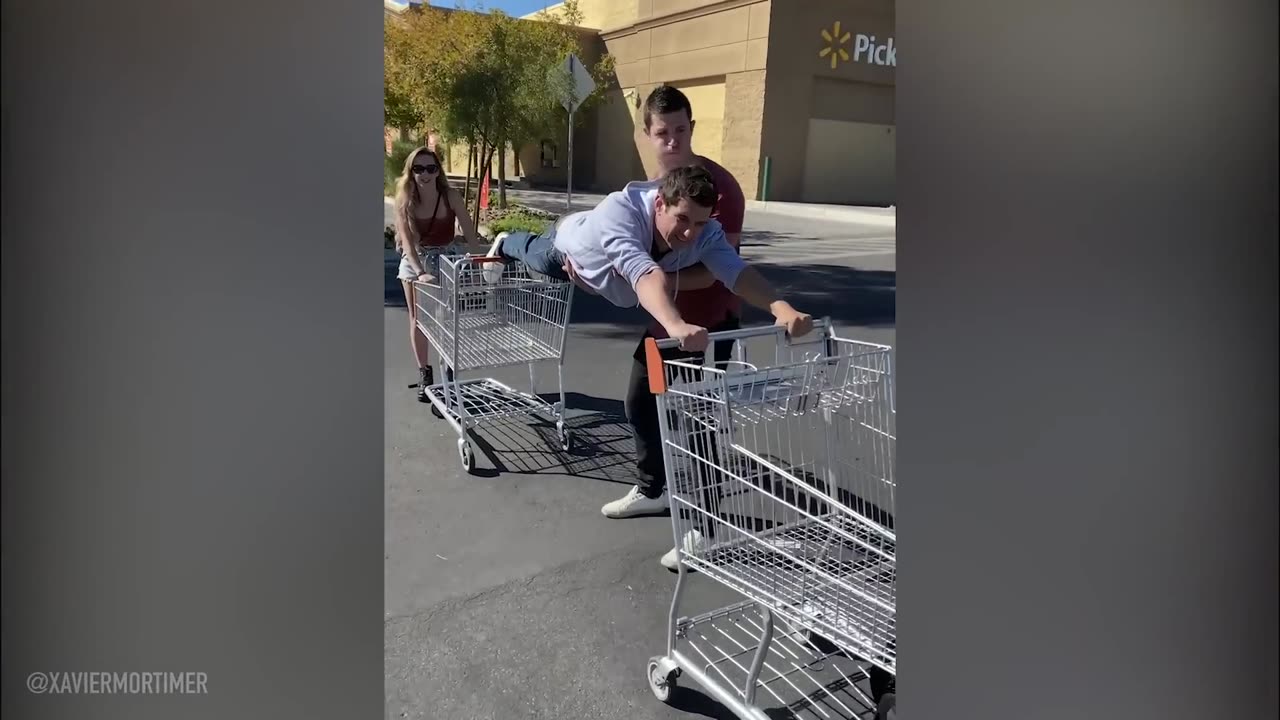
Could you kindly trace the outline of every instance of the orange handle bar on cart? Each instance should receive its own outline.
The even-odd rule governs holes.
[[[651,337],[644,340],[644,351],[648,381],[650,392],[656,395],[666,393],[667,385],[664,371],[661,350],[678,347],[678,340],[667,338],[660,340]],[[708,348],[712,348],[716,342],[731,340],[740,340],[758,337],[771,336],[782,338],[786,336],[786,329],[777,325],[761,325],[751,327],[711,333],[708,334]],[[829,335],[832,329],[830,318],[823,318],[813,321],[813,331],[817,331],[824,337]]]

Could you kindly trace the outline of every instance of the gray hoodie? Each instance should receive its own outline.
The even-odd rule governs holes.
[[[554,247],[568,257],[580,279],[584,284],[617,306],[634,307],[639,303],[634,287],[643,275],[656,268],[664,272],[674,272],[701,263],[728,288],[732,289],[745,264],[728,241],[718,221],[711,219],[693,243],[668,253],[657,262],[652,259],[651,251],[654,241],[654,212],[660,181],[630,183],[621,190],[610,194],[596,208],[566,217],[555,231]]]

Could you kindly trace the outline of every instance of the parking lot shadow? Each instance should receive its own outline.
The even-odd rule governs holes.
[[[634,484],[634,445],[621,401],[574,393],[565,393],[568,408],[566,423],[573,441],[568,452],[561,450],[555,426],[541,419],[525,417],[484,424],[472,436],[478,451],[487,457],[494,466],[492,470],[478,469],[477,474],[485,475],[501,473],[528,474],[562,474],[621,484]],[[558,396],[544,395],[545,400],[556,401]]]
[[[841,327],[894,328],[896,320],[896,272],[889,270],[866,270],[852,267],[825,265],[778,265],[764,263],[756,265],[764,275],[792,305],[816,318],[827,317]],[[576,293],[570,321],[575,325],[591,325],[590,336],[607,339],[624,339],[638,341],[648,320],[643,310],[616,308],[602,298]],[[773,320],[767,313],[744,305],[743,324],[767,324]]]
[[[777,265],[765,263],[758,266],[762,273],[793,306],[816,317],[829,317],[838,325],[875,328],[894,328],[896,316],[896,270],[866,270],[854,267],[827,265]],[[749,307],[743,315],[746,322],[765,322],[768,318],[764,313]]]

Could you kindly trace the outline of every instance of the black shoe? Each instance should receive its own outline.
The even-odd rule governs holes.
[[[431,411],[434,417],[438,419],[443,419],[444,415],[436,404],[433,403],[431,407]],[[453,379],[453,373],[450,368],[446,367],[445,372],[447,380],[451,382]],[[427,368],[428,372],[430,372],[432,368]]]
[[[896,693],[892,692],[883,696],[878,703],[877,712],[875,716],[876,720],[896,720]]]
[[[873,701],[880,705],[881,700],[887,696],[891,696],[896,694],[896,676],[889,673],[877,667],[871,667],[868,671],[870,687]]]
[[[424,403],[430,402],[428,391],[429,386],[434,385],[433,371],[432,367],[428,366],[420,369],[420,380],[418,384],[418,401]]]

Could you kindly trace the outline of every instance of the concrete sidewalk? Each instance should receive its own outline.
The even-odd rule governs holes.
[[[746,210],[773,215],[827,220],[835,222],[852,223],[891,228],[896,228],[896,206],[884,207],[849,206],[806,203],[747,200]]]

